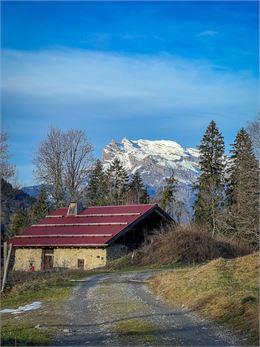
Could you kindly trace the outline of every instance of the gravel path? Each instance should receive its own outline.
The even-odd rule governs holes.
[[[152,272],[129,272],[126,273],[99,274],[87,279],[75,288],[72,296],[65,304],[63,310],[64,324],[57,326],[58,332],[53,345],[66,346],[239,346],[239,343],[234,336],[223,328],[200,318],[193,313],[182,310],[173,309],[150,292],[146,283]]]

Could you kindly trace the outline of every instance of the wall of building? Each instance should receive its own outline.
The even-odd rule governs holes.
[[[110,245],[107,249],[107,261],[111,261],[121,257],[129,253],[129,248],[127,247],[122,244],[113,244],[115,245]]]
[[[56,248],[54,251],[54,267],[63,267],[73,269],[78,269],[78,259],[84,259],[84,270],[91,269],[101,267],[106,265],[106,248]]]
[[[107,257],[107,252],[105,248],[55,248],[54,251],[53,267],[59,267],[73,269],[78,269],[78,259],[84,259],[84,270],[91,269],[101,267],[106,265]],[[15,253],[15,257],[14,270],[29,271],[30,269],[30,264],[33,264],[35,271],[40,271],[42,268],[42,248],[16,248]]]
[[[54,248],[53,259],[53,264],[54,268],[59,268],[78,269],[78,259],[84,260],[84,268],[85,270],[97,268],[105,266],[107,262],[120,257],[128,253],[128,248],[122,245],[118,244],[116,245],[112,245],[105,248],[83,248],[78,247],[70,248]],[[33,248],[16,248],[15,253],[15,257],[14,270],[30,271],[30,265],[33,264],[35,271],[39,271],[42,269],[42,265],[43,253],[42,248]]]
[[[41,270],[42,254],[42,249],[40,248],[17,248],[15,251],[15,257],[14,270],[30,271],[30,264],[33,264],[34,266],[35,271],[37,271]]]

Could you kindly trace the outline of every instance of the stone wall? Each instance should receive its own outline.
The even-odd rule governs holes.
[[[78,269],[78,259],[84,259],[84,269],[91,269],[101,267],[106,265],[106,248],[56,248],[54,251],[54,267],[63,267],[73,269]]]
[[[54,248],[54,254],[53,263],[54,267],[74,269],[78,269],[78,259],[84,260],[84,270],[91,269],[101,267],[106,265],[107,257],[107,252],[105,248]],[[15,251],[15,259],[14,270],[30,271],[30,263],[33,263],[36,272],[42,269],[42,248],[17,248]]]
[[[125,246],[122,244],[116,244],[109,246],[107,249],[107,261],[110,261],[121,257],[129,253],[129,248]]]
[[[30,266],[31,262],[34,266],[36,272],[37,271],[41,270],[42,254],[42,249],[40,248],[17,248],[15,251],[15,257],[14,270],[30,271]]]

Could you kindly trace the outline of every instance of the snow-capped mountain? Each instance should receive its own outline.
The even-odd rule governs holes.
[[[102,161],[106,169],[116,156],[122,163],[130,175],[138,170],[143,180],[149,191],[154,193],[163,188],[165,184],[165,179],[170,176],[173,172],[179,183],[179,197],[189,209],[193,201],[193,193],[192,188],[199,173],[199,150],[192,148],[184,148],[176,142],[168,140],[158,140],[154,141],[148,140],[129,140],[125,138],[120,143],[116,143],[114,140],[104,148]]]

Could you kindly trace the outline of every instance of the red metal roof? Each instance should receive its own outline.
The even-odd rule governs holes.
[[[22,235],[17,236],[9,241],[15,246],[74,246],[105,246],[109,244],[111,240],[119,234],[123,233],[124,229],[128,230],[131,225],[136,224],[146,216],[156,209],[160,210],[157,204],[144,204],[140,205],[101,206],[89,207],[80,212],[77,216],[67,216],[68,208],[61,208],[54,211],[48,216],[39,221],[37,224],[25,229]]]

